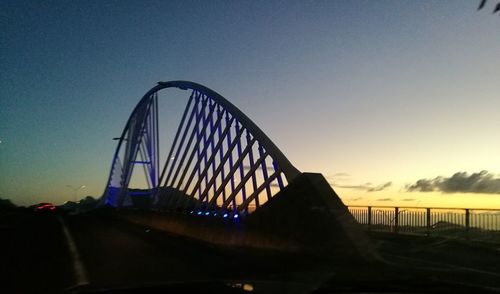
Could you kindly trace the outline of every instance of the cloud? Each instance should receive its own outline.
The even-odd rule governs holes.
[[[364,199],[361,197],[356,197],[358,198],[352,198],[346,200],[353,201],[358,201]]]
[[[331,176],[332,178],[339,177],[350,177],[350,175],[346,173],[340,172],[341,173],[336,173]]]
[[[420,179],[415,183],[406,186],[406,190],[410,192],[426,192],[439,191],[445,193],[477,193],[496,194],[500,194],[500,179],[487,171],[484,170],[477,173],[473,173],[469,175],[465,172],[458,172],[450,177],[437,177],[433,179]]]
[[[363,184],[355,185],[341,184],[338,182],[345,182],[349,180],[350,175],[346,173],[340,172],[341,173],[336,173],[332,175],[327,175],[326,178],[328,182],[330,185],[338,188],[353,189],[360,190],[364,190],[367,192],[374,192],[381,191],[391,186],[392,186],[392,182],[387,182],[380,185],[376,186],[369,182]]]
[[[394,200],[391,198],[379,198],[381,199],[376,199],[376,201],[390,202]]]
[[[373,186],[373,184],[368,182],[368,183],[363,184],[359,185],[344,185],[332,184],[336,187],[341,188],[364,190],[368,192],[375,192],[384,190],[391,186],[392,186],[392,182],[387,182],[383,184],[377,186]]]
[[[411,198],[406,198],[401,200],[402,201],[407,201],[407,202],[411,201],[415,201],[417,199]]]
[[[336,173],[332,175],[325,175],[325,177],[327,180],[329,184],[336,186],[336,182],[341,181],[347,181],[350,176],[349,174],[341,172],[342,173]]]
[[[439,182],[442,178],[438,177],[433,180],[429,179],[422,179],[418,180],[415,184],[409,185],[406,186],[407,191],[412,192],[416,191],[423,192],[430,192],[435,190],[435,183]]]
[[[387,182],[383,184],[376,187],[371,188],[366,191],[371,192],[381,191],[391,186],[392,186],[392,182]]]

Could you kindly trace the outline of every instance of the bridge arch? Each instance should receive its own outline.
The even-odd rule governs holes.
[[[234,105],[218,93],[202,85],[187,81],[160,82],[143,96],[132,112],[118,141],[106,187],[103,197],[103,203],[117,207],[132,205],[131,199],[137,197],[149,200],[154,208],[165,209],[200,214],[212,214],[226,217],[250,213],[252,209],[256,209],[264,202],[272,197],[300,174],[280,150],[256,124]],[[164,163],[160,164],[158,109],[158,92],[168,88],[175,88],[191,91],[187,104]],[[143,166],[147,182],[150,187],[149,191],[135,191],[129,187],[132,172],[137,165]]]

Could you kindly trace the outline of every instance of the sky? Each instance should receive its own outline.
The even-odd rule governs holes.
[[[86,186],[77,196],[101,196],[104,190],[116,142],[110,139],[120,134],[130,113],[143,94],[159,81],[188,80],[202,84],[220,93],[247,114],[273,141],[296,167],[303,172],[320,172],[327,178],[344,202],[350,205],[391,205],[451,207],[500,208],[500,91],[500,57],[499,18],[486,9],[477,12],[477,1],[129,1],[6,1],[0,3],[0,195],[22,205],[45,201],[60,203],[75,198],[69,186]]]

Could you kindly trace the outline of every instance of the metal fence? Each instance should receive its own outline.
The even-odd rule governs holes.
[[[448,237],[455,238],[472,239],[500,243],[500,209],[479,209],[457,208],[437,208],[403,207],[367,206],[348,206],[348,209],[357,221],[370,231],[383,231],[387,232]]]

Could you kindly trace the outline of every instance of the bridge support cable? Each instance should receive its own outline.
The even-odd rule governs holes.
[[[255,173],[251,173],[253,191],[257,190],[257,181]],[[254,151],[250,150],[249,155],[249,166],[252,167],[253,167],[255,162],[254,161],[253,152]],[[255,204],[256,210],[260,205],[259,200],[257,197],[255,200]],[[250,135],[248,131],[247,132],[246,137],[248,143],[250,140]]]
[[[205,134],[203,149],[199,152],[200,156],[194,166],[193,170],[189,176],[185,186],[183,190],[183,194],[188,194],[188,190],[197,172],[200,183],[196,183],[191,195],[194,196],[197,189],[199,192],[199,200],[201,200],[201,186],[200,186],[202,179],[205,179],[205,186],[208,186],[208,177],[206,176],[210,166],[214,166],[210,163],[213,163],[213,158],[207,160],[207,152],[209,149],[209,145],[213,143],[214,136],[216,135],[216,131],[212,126],[218,127],[222,120],[222,112],[217,113],[217,119],[214,126],[212,119],[210,120],[212,127],[209,134],[208,139]],[[204,165],[203,172],[201,169],[202,159],[204,159]],[[198,187],[198,189],[195,188]]]
[[[242,153],[241,139],[237,141],[237,150],[238,158],[244,158],[246,155],[245,153],[245,156]],[[239,168],[239,174],[240,182],[244,177],[244,168],[243,161],[240,161]],[[245,201],[246,199],[246,190],[245,185],[243,185],[242,190],[242,200]],[[236,133],[239,133],[240,131],[240,124],[237,122],[235,126]]]
[[[177,189],[181,190],[181,186],[190,166],[195,154],[198,154],[198,162],[200,162],[203,158],[204,154],[201,154],[201,152],[199,148],[200,146],[200,142],[202,138],[202,136],[198,136],[193,149],[192,150],[184,169],[181,175]],[[209,118],[213,113],[216,104],[212,104],[210,107],[209,117],[207,117],[202,120],[203,126],[202,125],[201,133],[205,134],[208,124],[208,120]],[[199,164],[193,170],[195,173],[198,168]],[[202,149],[206,151],[206,147]],[[204,142],[204,145],[206,145],[206,142]]]
[[[220,190],[221,186],[223,189],[227,183],[224,179],[228,179],[232,176],[229,172],[227,176],[224,173],[224,167],[232,151],[235,147],[242,133],[242,131],[236,134],[235,140],[228,146],[227,151],[220,160],[219,164],[216,169],[214,174],[207,185],[202,193],[202,197],[201,200],[206,199],[209,203],[208,199],[209,195],[209,190],[213,184],[215,188],[215,181],[220,173],[221,179],[221,183],[219,187],[217,187],[216,191],[213,196],[214,197],[224,191],[225,189]],[[227,133],[229,133],[231,125],[235,118],[232,118],[226,126],[226,129],[224,133],[222,133],[223,137],[219,139],[218,149],[222,151],[224,141],[226,140],[222,139],[225,138]],[[223,194],[225,198],[225,194],[223,193]]]
[[[159,185],[161,185],[167,169],[169,167],[169,163],[172,162],[172,156],[175,146],[176,148],[177,141],[182,130],[187,114],[189,110],[195,94],[195,91],[193,90],[188,100],[188,102],[182,116],[180,123],[178,127],[172,144],[170,148],[163,168],[159,179]]]
[[[234,188],[228,198],[224,200],[222,207],[224,209],[226,209],[229,204],[232,204],[232,211],[235,212],[237,208],[235,204],[236,203],[235,196],[238,191],[244,187],[246,183],[245,178],[244,176],[240,181],[239,185]],[[244,151],[242,152],[242,156],[238,158],[236,163],[235,164],[231,166],[231,169],[229,173],[231,175],[235,173],[240,167],[247,153],[250,152],[256,140],[252,139],[246,147]],[[223,183],[227,185],[228,181],[233,177],[230,176],[226,177],[226,178]],[[215,203],[219,194],[217,192],[213,200]]]
[[[279,175],[279,172],[275,172],[264,182],[248,197],[246,201],[245,201],[240,205],[241,209],[243,209],[247,208],[248,204],[255,198],[258,198],[259,194],[267,187],[269,186],[271,182],[275,180]]]
[[[200,153],[199,148],[195,148],[197,147],[197,144],[195,142],[194,148],[192,152],[194,153],[196,150],[197,160],[198,162],[200,159]],[[200,132],[199,127],[200,126],[196,125],[196,138],[198,142],[200,139]],[[205,113],[203,112],[196,115],[196,120],[198,120],[200,116],[201,114],[202,116],[202,122],[205,118]],[[189,164],[187,164],[185,168],[185,170],[189,168]],[[179,185],[177,188],[177,189],[181,189],[181,185],[179,183]],[[192,170],[196,173],[196,169]],[[182,183],[182,177],[180,182]]]
[[[224,192],[227,185],[232,179],[234,180],[233,176],[236,171],[235,167],[239,168],[239,163],[243,161],[244,157],[243,156],[239,158],[238,157],[238,161],[236,165],[229,165],[230,169],[225,177],[221,178],[221,183],[220,185],[209,202],[208,207],[213,207],[216,205],[218,197]],[[242,131],[235,140],[231,144],[228,148],[230,150],[226,154],[221,162],[220,167],[224,166],[224,165],[230,156],[231,152],[232,152],[239,141]],[[207,187],[202,196],[203,197],[208,197],[208,189],[211,187]],[[250,144],[245,151],[246,153],[251,148]],[[224,203],[228,198],[223,198]],[[234,189],[231,190],[234,191]]]
[[[284,188],[284,184],[282,178],[281,179],[281,174],[282,173],[278,174],[277,179],[278,187],[281,191]],[[274,160],[273,162],[272,165],[273,163],[274,172],[278,172],[278,165]]]
[[[226,134],[228,150],[229,158],[229,166],[231,167],[231,171],[229,172],[231,193],[234,193],[235,183],[234,176],[236,171],[233,171],[233,153],[234,145],[232,149],[231,147],[231,132],[228,132],[227,136]],[[232,204],[232,208],[234,212],[236,209],[236,202],[233,198]],[[226,114],[226,122],[229,122],[229,116],[230,115]],[[238,141],[239,143],[239,137],[236,141],[236,146]],[[239,169],[239,164],[238,167]]]
[[[209,131],[211,136],[213,132],[213,131],[210,125],[213,125],[213,117],[214,113],[209,115],[209,117],[207,125],[207,131],[203,133],[203,148],[202,150],[203,166],[207,166],[208,158],[207,159],[207,154],[209,143],[207,140],[207,134]],[[196,168],[198,172],[198,177],[202,176],[201,175],[201,166],[202,162],[200,161]],[[205,185],[207,185],[208,181],[208,177],[205,177]],[[200,149],[200,146],[198,146],[198,149]],[[189,181],[190,185],[191,181]]]
[[[175,187],[177,178],[183,166],[185,160],[188,153],[191,148],[191,145],[196,134],[198,130],[201,118],[201,113],[205,110],[208,103],[208,98],[205,99],[204,100],[202,96],[202,105],[201,110],[197,110],[197,118],[195,122],[194,127],[192,130],[185,147],[180,161],[174,174],[174,176],[170,185],[170,186]],[[211,110],[210,111],[212,112],[214,107],[210,106]],[[193,147],[196,148],[196,145]]]
[[[222,209],[226,209],[228,205],[229,205],[236,195],[237,192],[241,189],[243,185],[245,185],[252,175],[252,173],[255,173],[256,171],[260,166],[262,162],[262,160],[263,162],[268,155],[266,151],[260,158],[258,158],[254,165],[255,166],[252,166],[247,174],[244,178],[236,188],[234,193],[232,193],[224,203],[222,207]],[[251,196],[249,196],[246,200],[248,203],[254,199],[256,197],[252,197],[256,192],[259,188],[256,188],[258,189],[253,191]]]
[[[204,120],[203,142],[203,146],[200,151],[201,144],[194,144],[198,146],[197,151],[200,156],[194,165],[182,192],[182,194],[192,198],[196,198],[201,201],[203,178],[206,187],[208,184],[208,177],[207,173],[211,165],[213,168],[213,157],[208,159],[209,146],[212,145],[212,151],[214,148],[214,136],[215,138],[217,127],[222,123],[223,112],[217,112],[215,126],[213,120],[214,114],[212,110]],[[191,184],[197,172],[198,174],[198,180],[192,189],[191,188]],[[179,206],[177,202],[175,209]],[[190,164],[188,163],[185,172]],[[185,209],[183,204],[180,206]],[[191,189],[191,192],[187,191]],[[203,172],[202,169],[202,164],[203,166]]]
[[[195,95],[194,100],[195,98],[195,103],[190,114],[187,125],[184,129],[181,139],[181,140],[176,150],[176,152],[173,158],[168,174],[164,183],[163,187],[165,187],[169,185],[169,181],[175,166],[181,150],[183,148],[183,144],[187,135],[188,131],[190,127],[195,114],[198,110],[198,105],[200,100],[199,97],[200,96],[198,92],[196,92]]]
[[[223,174],[223,165],[225,161],[224,156],[221,160],[216,169],[215,167],[215,160],[218,153],[223,147],[223,140],[220,139],[221,136],[219,134],[218,142],[214,148],[214,150],[208,160],[208,164],[204,168],[196,182],[191,193],[188,193],[187,190],[183,193],[190,194],[192,199],[194,197],[194,193],[198,190],[201,190],[201,186],[203,179],[208,177],[209,166],[212,166],[213,170],[214,170],[210,179],[205,187],[202,191],[199,198],[199,204],[204,200],[209,200],[203,195],[208,195],[211,186],[213,185],[215,191],[216,187],[215,183],[220,172]],[[227,123],[224,129],[225,130],[221,133],[224,137],[230,130],[231,122],[235,119],[233,117],[228,125]],[[213,129],[218,131],[220,127],[220,122],[219,125]],[[219,112],[217,115],[222,117],[223,112]]]
[[[208,166],[212,166],[211,167],[212,176],[215,176],[216,165],[214,159],[215,159],[216,149],[214,139],[215,138],[215,134],[219,128],[220,124],[216,126],[214,125],[212,120],[211,119],[210,124],[211,131],[214,135],[210,140],[211,150],[211,156],[204,168],[203,178],[204,177],[206,179],[205,184],[206,187],[209,186],[209,177],[204,175],[208,172]],[[215,178],[213,188],[213,192],[215,195],[216,190],[217,182]],[[208,205],[208,196],[206,199],[206,205]],[[201,199],[201,188],[199,189],[200,193],[200,201]],[[221,113],[218,108],[218,114]],[[225,125],[231,125],[231,123],[227,124]],[[206,172],[205,170],[206,168],[207,170]]]
[[[264,159],[263,159],[261,169],[262,169],[263,179],[266,184],[265,188],[267,193],[267,200],[268,200],[272,197],[270,188],[268,180],[269,179],[268,177],[267,166]],[[259,144],[258,151],[259,151],[259,155],[262,157],[264,152],[261,144]]]
[[[221,165],[221,175],[220,173],[221,178],[221,182],[223,181],[225,172],[224,171],[224,165],[225,159],[223,162],[224,154],[224,150],[223,152],[224,147],[221,143],[221,145],[219,149],[219,153]],[[225,138],[225,133],[223,136],[221,133],[221,128],[220,125],[218,129],[219,141],[222,142],[223,142],[223,138]],[[223,201],[225,201],[226,197],[226,193],[225,189],[222,191]],[[226,125],[227,129],[228,127],[228,133],[230,130],[230,125]],[[208,203],[208,199],[207,197],[207,201]]]
[[[236,172],[245,158],[246,155],[251,151],[254,144],[256,140],[254,137],[248,144],[242,154],[238,159],[236,164],[229,165],[230,169],[227,176],[222,179],[222,182],[217,191],[214,195],[210,202],[209,206],[212,206],[216,204],[218,198],[222,191],[224,191],[226,186],[233,177],[232,177]],[[244,129],[242,129],[237,133],[238,137],[232,142],[230,146],[231,152],[240,140],[242,134]],[[225,163],[230,155],[229,151],[225,156],[223,163]],[[238,191],[238,186],[232,189],[231,195]],[[223,205],[230,198],[223,198]]]

